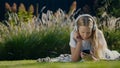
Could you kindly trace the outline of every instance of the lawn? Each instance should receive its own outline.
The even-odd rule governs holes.
[[[36,62],[36,60],[21,60],[17,61],[0,61],[0,68],[120,68],[120,61],[101,61],[95,62],[91,61],[87,62],[76,62],[62,63],[59,62],[55,63],[44,63]]]

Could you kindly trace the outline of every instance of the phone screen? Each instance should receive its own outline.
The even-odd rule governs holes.
[[[82,52],[87,53],[85,54],[90,54],[90,50],[83,50]]]

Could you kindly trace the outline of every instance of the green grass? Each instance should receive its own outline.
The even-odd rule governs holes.
[[[48,63],[50,62],[44,63],[36,62],[36,60],[21,60],[17,61],[0,61],[0,68],[120,68],[120,61],[101,61],[95,62],[91,61],[87,62],[89,61],[85,62],[76,62],[62,63],[59,62],[55,63]]]

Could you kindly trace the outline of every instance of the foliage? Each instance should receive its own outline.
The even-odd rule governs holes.
[[[49,56],[54,57],[62,53],[67,53],[71,50],[67,49],[69,48],[68,44],[69,40],[69,31],[67,31],[63,29],[58,29],[60,30],[54,29],[56,30],[47,29],[49,30],[43,30],[39,32],[33,31],[31,34],[25,31],[19,32],[15,35],[16,34],[12,34],[8,36],[5,37],[5,40],[3,44],[5,48],[5,50],[7,51],[6,60],[7,58],[10,59],[31,59],[36,58]],[[51,53],[54,52],[56,53]]]
[[[21,3],[18,10],[18,16],[21,22],[27,22],[33,18],[34,9],[33,5],[29,5],[31,6],[29,8],[27,12],[26,9],[23,3]]]
[[[111,0],[113,1],[109,4],[111,4],[108,9],[109,9],[109,14],[110,14],[116,17],[120,17],[120,12],[119,14],[120,10],[119,8],[120,4],[120,0]]]
[[[14,25],[14,28],[6,34],[6,32],[2,32],[5,34],[2,34],[2,39],[1,44],[3,45],[0,45],[2,49],[3,48],[6,51],[4,55],[2,52],[0,54],[1,56],[2,54],[6,57],[3,57],[3,58],[8,59],[31,59],[36,58],[49,56],[54,57],[62,53],[69,53],[70,50],[69,49],[68,42],[69,44],[69,29],[68,31],[69,27],[68,26],[61,28],[56,27],[46,28],[44,31],[44,29],[39,31],[35,30],[32,30],[34,31],[19,28],[19,26],[15,27]],[[2,60],[2,56],[1,58]]]
[[[120,0],[97,0],[97,4],[96,7],[97,11],[96,12],[97,16],[101,16],[103,13],[104,12],[106,11],[108,14],[116,17],[120,17],[120,12],[119,14],[120,10],[119,8],[120,4]]]
[[[0,41],[1,45],[0,45],[3,50],[1,50],[0,55],[0,59],[5,59],[9,60],[18,59],[36,59],[40,57],[44,57],[48,56],[53,57],[57,56],[62,53],[70,53],[69,42],[70,27],[73,21],[72,20],[68,18],[66,19],[65,13],[60,9],[59,9],[56,14],[59,17],[54,16],[54,14],[50,13],[51,11],[46,12],[48,13],[43,13],[41,20],[39,17],[30,19],[27,20],[29,21],[22,21],[20,18],[20,24],[16,25],[9,25],[8,27],[1,23],[0,26],[1,35],[0,35],[2,40]],[[8,20],[8,24],[10,23]],[[13,21],[12,21],[13,23],[15,22]],[[22,18],[22,13],[21,16]],[[32,19],[32,23],[31,21]],[[19,15],[19,12],[18,13]],[[24,15],[23,16],[24,18]]]
[[[108,46],[111,50],[116,50],[120,52],[120,30],[112,30],[110,31],[109,29],[109,32],[107,28],[105,31],[104,29],[105,38],[107,42]]]

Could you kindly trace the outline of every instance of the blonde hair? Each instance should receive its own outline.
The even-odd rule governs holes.
[[[98,44],[97,30],[98,30],[95,19],[90,15],[87,14],[79,16],[76,20],[76,24],[75,22],[77,30],[80,26],[86,26],[90,27],[91,30],[92,28],[92,33],[90,39],[90,41],[92,45],[93,51],[93,55],[97,58],[99,58],[99,53],[98,55],[99,51],[98,47],[99,49]]]

